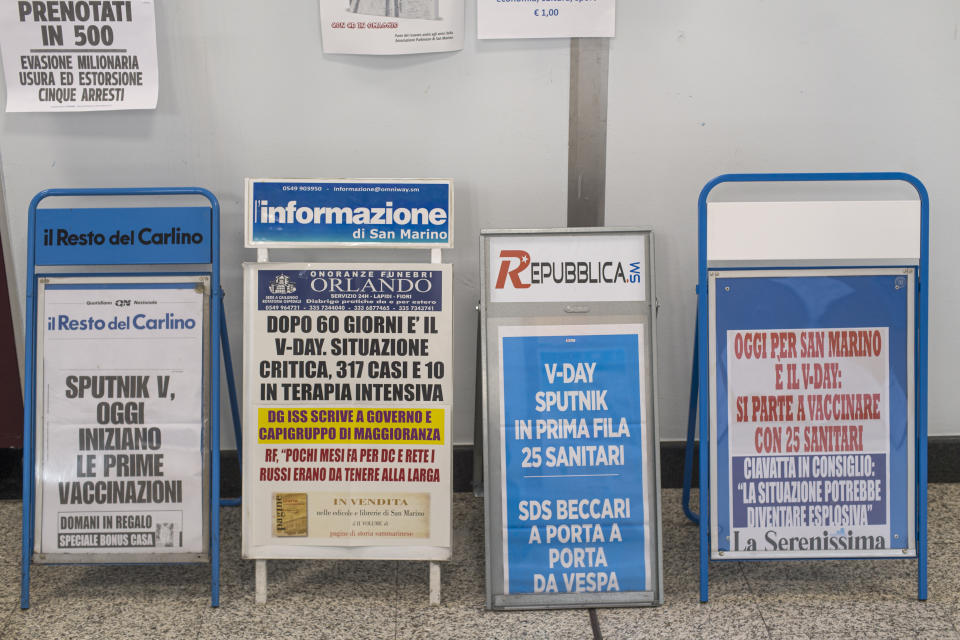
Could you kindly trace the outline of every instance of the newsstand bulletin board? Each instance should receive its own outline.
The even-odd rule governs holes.
[[[21,608],[29,608],[31,564],[211,563],[211,606],[219,606],[219,375],[212,374],[220,359],[219,205],[213,194],[202,188],[149,188],[51,189],[38,193],[30,204],[27,283]],[[184,197],[204,198],[209,206],[140,206],[73,208],[39,208],[47,198],[71,198],[86,202],[115,196],[165,202]]]
[[[918,558],[918,598],[926,599],[926,370],[928,203],[923,183],[908,174],[746,174],[719,177],[706,185],[700,198],[700,272],[698,312],[699,358],[701,518],[701,601],[707,601],[708,562],[714,560],[841,558]],[[898,200],[707,201],[712,190],[725,183],[856,182],[875,189],[878,181],[900,181],[914,188],[919,198]]]
[[[452,443],[450,429],[450,399],[452,395],[452,266],[439,264],[337,264],[269,262],[245,264],[244,471],[243,556],[251,559],[322,558],[448,560],[451,552]]]
[[[656,386],[656,316],[653,265],[653,233],[646,229],[580,229],[546,230],[492,230],[481,233],[482,335],[487,608],[495,609],[530,609],[657,605],[663,602],[662,584]]]

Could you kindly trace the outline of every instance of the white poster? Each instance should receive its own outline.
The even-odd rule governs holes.
[[[464,13],[464,0],[320,0],[321,27],[324,53],[367,54],[387,55],[455,51],[463,49]]]
[[[451,541],[452,282],[450,264],[337,264],[265,263],[245,265],[243,551],[246,558],[321,558],[348,557],[440,560],[449,558]]]
[[[477,0],[478,39],[584,37],[615,37],[615,0]]]
[[[516,234],[490,237],[488,278],[491,302],[612,301],[642,301],[646,300],[645,237],[640,234],[570,234],[533,235]]]
[[[43,426],[38,444],[40,520],[37,552],[49,554],[126,554],[199,553],[204,552],[202,411],[203,331],[204,292],[199,282],[76,284],[76,277],[68,284],[46,284],[38,319],[40,354],[38,414]]]
[[[889,331],[887,327],[835,328],[772,330],[728,330],[726,356],[729,386],[727,396],[729,497],[731,529],[730,551],[764,558],[790,554],[798,557],[861,554],[887,550],[896,542],[891,536],[890,493],[890,464]]]
[[[156,108],[158,96],[158,70],[154,0],[68,0],[49,2],[7,0],[0,4],[0,50],[2,54],[6,88],[6,112],[23,112],[87,111]]]

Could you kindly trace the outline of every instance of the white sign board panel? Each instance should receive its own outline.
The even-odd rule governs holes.
[[[56,2],[10,1],[0,3],[0,40],[6,88],[6,112],[90,111],[156,108],[158,96],[158,70],[154,0],[117,0],[113,1],[68,0]]]
[[[74,277],[71,284],[47,284],[43,289],[38,321],[41,366],[38,372],[38,415],[42,417],[42,431],[38,445],[39,471],[37,552],[43,554],[150,554],[199,553],[205,551],[202,423],[204,291],[198,282],[135,284],[101,283],[77,284]]]
[[[478,39],[585,37],[615,37],[616,0],[534,0],[506,2],[502,0],[477,0]]]
[[[646,300],[645,247],[643,235],[635,234],[571,234],[490,236],[488,274],[490,302],[567,302],[614,301],[637,302]]]
[[[320,0],[322,40],[324,53],[393,55],[419,53],[456,51],[463,48],[464,16],[464,0]]]
[[[707,259],[711,262],[736,261],[767,261],[773,263],[786,261],[823,260],[833,264],[882,260],[900,261],[904,264],[918,264],[920,257],[920,200],[900,201],[801,201],[779,202],[710,202],[707,206]]]
[[[450,265],[418,264],[336,264],[266,263],[245,265],[244,431],[243,550],[245,558],[348,558],[444,560],[450,557],[451,525],[452,271]]]

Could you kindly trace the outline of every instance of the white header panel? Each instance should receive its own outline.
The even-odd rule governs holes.
[[[514,234],[510,235],[491,235],[489,242],[488,277],[490,303],[513,302],[646,301],[645,242],[644,233],[625,230],[620,233],[555,233],[543,235]]]
[[[918,262],[920,257],[920,202],[916,200],[900,201],[806,201],[784,202],[715,202],[707,204],[707,261],[862,260],[890,260],[908,263]]]

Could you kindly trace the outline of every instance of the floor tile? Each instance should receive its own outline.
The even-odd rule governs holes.
[[[0,605],[11,599],[19,599],[20,587],[20,578],[21,580],[19,565],[7,564],[0,564]],[[5,614],[0,609],[0,620]]]
[[[947,543],[960,544],[960,516],[960,484],[930,484],[928,488],[928,528],[929,540],[942,544]]]
[[[6,630],[10,623],[10,619],[15,611],[19,610],[19,596],[0,598],[0,638],[8,638]]]
[[[951,604],[960,609],[960,545],[949,543],[930,542],[928,552],[928,597],[930,602]],[[916,571],[910,574],[911,581],[916,582]],[[960,511],[953,516],[960,524]]]
[[[204,599],[209,598],[210,578],[208,565],[49,565],[33,565],[31,571],[31,602],[40,602],[48,600],[67,599],[71,597],[108,600],[107,599],[135,594],[160,598],[177,597]]]
[[[592,638],[587,610],[486,612],[483,502],[469,494],[453,496],[453,557],[442,565],[442,604],[429,606],[429,562],[331,561],[268,561],[268,603],[254,603],[254,562],[241,559],[240,508],[221,510],[221,607],[209,607],[209,566],[33,566],[30,611],[19,611],[19,561],[20,503],[0,501],[0,638],[120,637],[143,638],[283,638],[289,640],[300,638]],[[734,638],[784,640],[833,640],[903,638],[960,640],[960,485],[931,485],[930,494],[929,601],[916,601],[916,561],[711,562],[709,603],[699,604],[698,528],[686,519],[680,505],[680,489],[663,491],[663,541],[665,606],[597,610],[603,638]]]
[[[955,631],[949,632],[951,631],[936,630],[928,631],[924,630],[917,633],[915,640],[960,640],[960,634]]]
[[[28,639],[32,640],[93,637],[98,638],[197,638],[201,611],[208,605],[206,598],[188,597],[175,593],[161,595],[130,592],[123,594],[84,594],[68,591],[56,596],[44,598],[32,598],[30,609],[13,611],[3,632],[5,640]]]
[[[432,607],[427,604],[402,606],[398,610],[397,639],[444,638],[454,638],[465,640],[479,640],[509,638],[537,640],[552,640],[558,638],[592,638],[588,612],[583,610],[523,611],[485,611],[481,602],[479,606],[443,605]]]
[[[858,640],[956,640],[960,637],[956,632],[947,630],[921,631],[914,633],[900,631],[890,632],[885,632],[866,630],[855,636]],[[832,633],[825,634],[801,636],[807,640],[851,640],[852,636],[848,634]],[[770,640],[781,640],[779,636],[773,634]]]
[[[875,596],[882,587],[887,592],[898,593],[905,598],[916,597],[916,562],[857,560],[834,561],[830,560],[806,561],[782,561],[742,562],[741,566],[750,588],[769,597],[794,598],[808,597],[827,602],[839,602],[848,601],[864,594]]]
[[[0,500],[0,564],[19,563],[22,551],[22,510],[20,501]]]
[[[950,633],[955,631],[950,615],[950,608],[915,601],[911,602],[875,601],[864,598],[852,598],[846,602],[825,601],[798,595],[790,596],[777,595],[757,598],[757,605],[762,613],[763,621],[773,635],[804,633],[813,637],[823,637],[829,634],[835,634],[858,638],[871,633],[886,636],[906,637],[914,635],[919,631],[938,631]]]
[[[471,607],[484,605],[485,600],[485,575],[483,566],[448,563],[441,563],[441,602],[446,605],[455,604]],[[429,598],[429,562],[403,562],[398,564],[398,601],[411,603],[426,602]]]
[[[599,609],[598,614],[602,633],[605,640],[644,638],[731,638],[767,639],[767,631],[753,601],[747,596],[718,596],[703,604],[691,598],[680,601],[668,601],[665,606],[623,609]]]
[[[391,594],[359,586],[350,587],[342,584],[325,584],[299,580],[292,584],[269,592],[266,604],[255,604],[252,589],[247,594],[234,594],[224,599],[218,609],[206,608],[201,615],[198,638],[241,640],[248,638],[281,638],[288,640],[323,638],[394,638],[396,631],[396,614]]]

